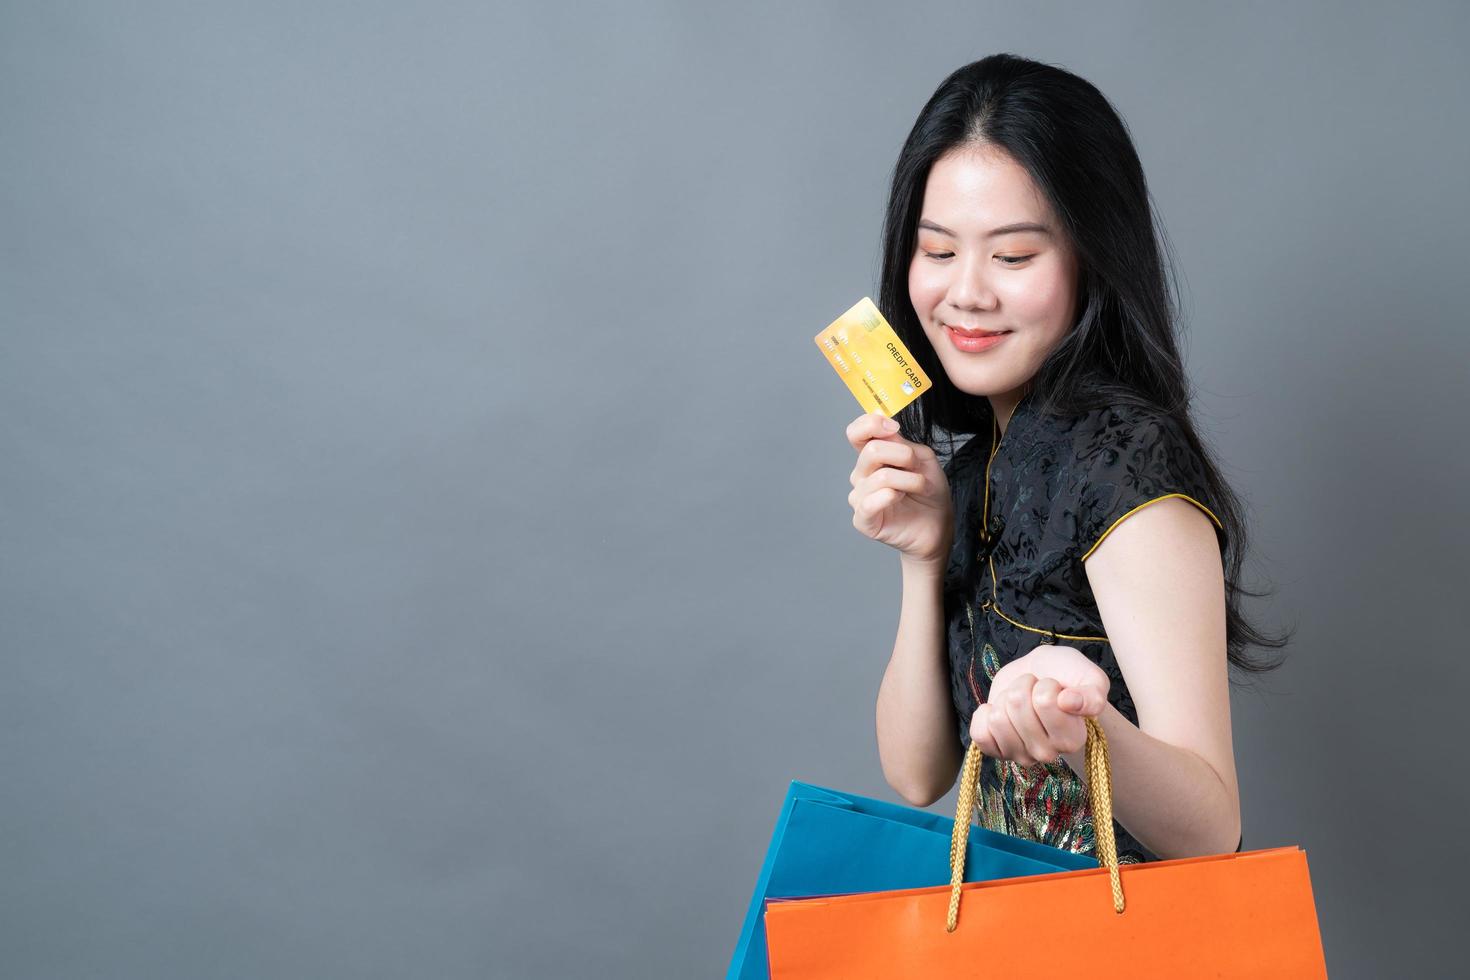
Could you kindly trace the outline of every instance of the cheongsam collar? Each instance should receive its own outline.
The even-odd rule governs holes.
[[[1007,423],[1005,431],[1001,433],[998,420],[992,412],[992,445],[996,447],[995,460],[998,464],[1003,458],[1017,459],[1019,453],[1034,435],[1036,414],[1036,396],[1033,389],[1022,396]]]
[[[1007,424],[1004,434],[1000,433],[998,421],[992,413],[991,441],[994,451],[985,467],[981,528],[979,532],[979,558],[984,561],[1005,529],[1005,514],[1015,501],[1016,491],[1012,485],[1019,467],[1023,466],[1028,448],[1042,427],[1038,418],[1037,400],[1032,392],[1027,392],[1018,402]]]

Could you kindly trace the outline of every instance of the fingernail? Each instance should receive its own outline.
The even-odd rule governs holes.
[[[885,418],[882,424],[882,428],[886,431],[891,432],[895,432],[899,430],[900,426],[896,420],[889,418]]]

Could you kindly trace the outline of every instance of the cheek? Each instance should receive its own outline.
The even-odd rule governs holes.
[[[1065,318],[1072,304],[1074,287],[1058,269],[1034,269],[1034,275],[1016,278],[1009,283],[1009,290],[1005,297],[1015,309],[1021,312],[1026,320],[1036,323],[1045,323]]]
[[[928,314],[943,297],[946,289],[941,271],[915,262],[910,265],[908,280],[910,296],[915,309],[922,317]]]

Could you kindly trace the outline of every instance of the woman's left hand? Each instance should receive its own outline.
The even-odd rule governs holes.
[[[1075,648],[1057,645],[1042,645],[998,670],[991,683],[988,702],[980,705],[974,713],[970,727],[971,737],[983,754],[1010,760],[1024,767],[1057,760],[1061,754],[1079,751],[1086,743],[1085,717],[1096,717],[1105,708],[1110,682],[1105,672]]]

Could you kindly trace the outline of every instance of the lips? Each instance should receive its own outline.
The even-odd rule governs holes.
[[[969,328],[947,323],[944,325],[965,336],[974,337],[997,336],[1003,334],[1013,332],[1009,330],[991,331],[976,328]]]

